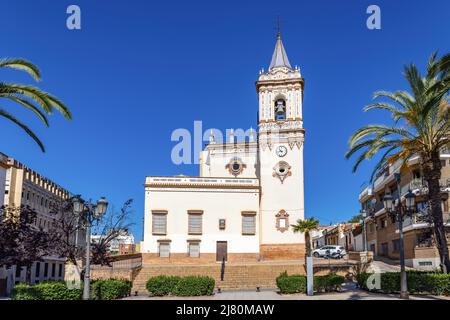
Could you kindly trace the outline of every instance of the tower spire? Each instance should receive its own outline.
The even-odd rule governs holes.
[[[275,48],[273,53],[271,62],[269,68],[269,70],[279,67],[286,67],[290,69],[292,69],[282,42],[281,37],[280,30],[278,29],[277,39]]]

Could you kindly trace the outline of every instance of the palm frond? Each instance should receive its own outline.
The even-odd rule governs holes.
[[[24,59],[0,59],[0,68],[3,67],[24,71],[34,78],[36,81],[40,81],[41,77],[40,71],[38,67],[29,61]]]
[[[4,110],[2,109],[0,109],[0,116],[2,116],[8,119],[23,129],[39,146],[43,153],[44,151],[45,153],[45,148],[43,144],[40,140],[27,126],[10,114]]]
[[[3,96],[3,97],[14,101],[22,105],[30,110],[36,114],[47,127],[49,126],[49,123],[46,116],[45,115],[40,109],[31,103],[27,100],[20,97],[18,97],[14,95],[11,95],[7,96]]]

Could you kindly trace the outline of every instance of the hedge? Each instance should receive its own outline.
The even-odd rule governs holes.
[[[282,294],[300,293],[305,293],[307,289],[307,283],[306,276],[302,275],[288,275],[287,272],[283,272],[285,273],[281,273],[276,279],[276,282],[277,286]]]
[[[65,282],[57,281],[48,281],[31,286],[26,284],[19,284],[14,287],[12,294],[12,299],[17,300],[77,300],[81,299],[82,295],[82,289],[75,288],[71,289],[68,288]]]
[[[212,295],[214,290],[215,282],[213,278],[205,276],[187,276],[183,277],[173,276],[157,276],[149,279],[146,284],[147,290],[154,296],[174,295],[179,296],[193,296]]]
[[[214,290],[215,282],[213,278],[205,276],[187,276],[182,278],[181,278],[175,287],[173,293],[178,296],[195,296],[212,295]]]
[[[122,298],[130,295],[131,291],[132,284],[129,280],[119,279],[108,279],[104,280],[96,280],[91,283],[90,299],[99,300],[112,300]]]
[[[14,288],[12,294],[12,299],[17,300],[82,300],[82,288],[68,288],[66,283],[61,281],[47,281],[35,285],[17,284]],[[105,280],[95,280],[91,282],[91,286],[90,299],[101,300],[111,300],[129,296],[131,291],[131,282],[127,280],[111,279]]]
[[[330,274],[322,276],[315,276],[314,279],[314,289],[319,292],[329,292],[338,291],[340,287],[345,281],[345,280],[344,276],[338,275],[334,273],[330,273]]]
[[[282,294],[301,293],[306,293],[307,289],[307,277],[304,275],[288,275],[287,272],[283,272],[276,278],[276,282],[277,286]],[[332,273],[322,276],[314,276],[314,290],[320,292],[328,292],[337,291],[342,283],[345,281],[345,277]]]
[[[450,295],[450,274],[445,274],[437,272],[413,271],[407,271],[407,279],[408,291],[413,294],[423,294],[446,295]],[[370,276],[374,274],[370,273],[361,273],[357,275],[357,279],[358,285],[361,289],[386,293],[396,293],[400,292],[400,272],[388,272],[380,274],[380,288],[368,289],[367,285],[367,281]]]

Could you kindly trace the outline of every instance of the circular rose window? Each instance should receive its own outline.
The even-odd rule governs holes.
[[[226,168],[230,173],[231,174],[236,177],[236,176],[240,175],[246,166],[241,160],[241,159],[237,157],[233,157],[230,161],[226,166]]]

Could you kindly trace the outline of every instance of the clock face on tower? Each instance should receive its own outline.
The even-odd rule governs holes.
[[[282,157],[284,157],[287,153],[287,148],[284,146],[279,146],[276,148],[276,152],[277,156]]]

